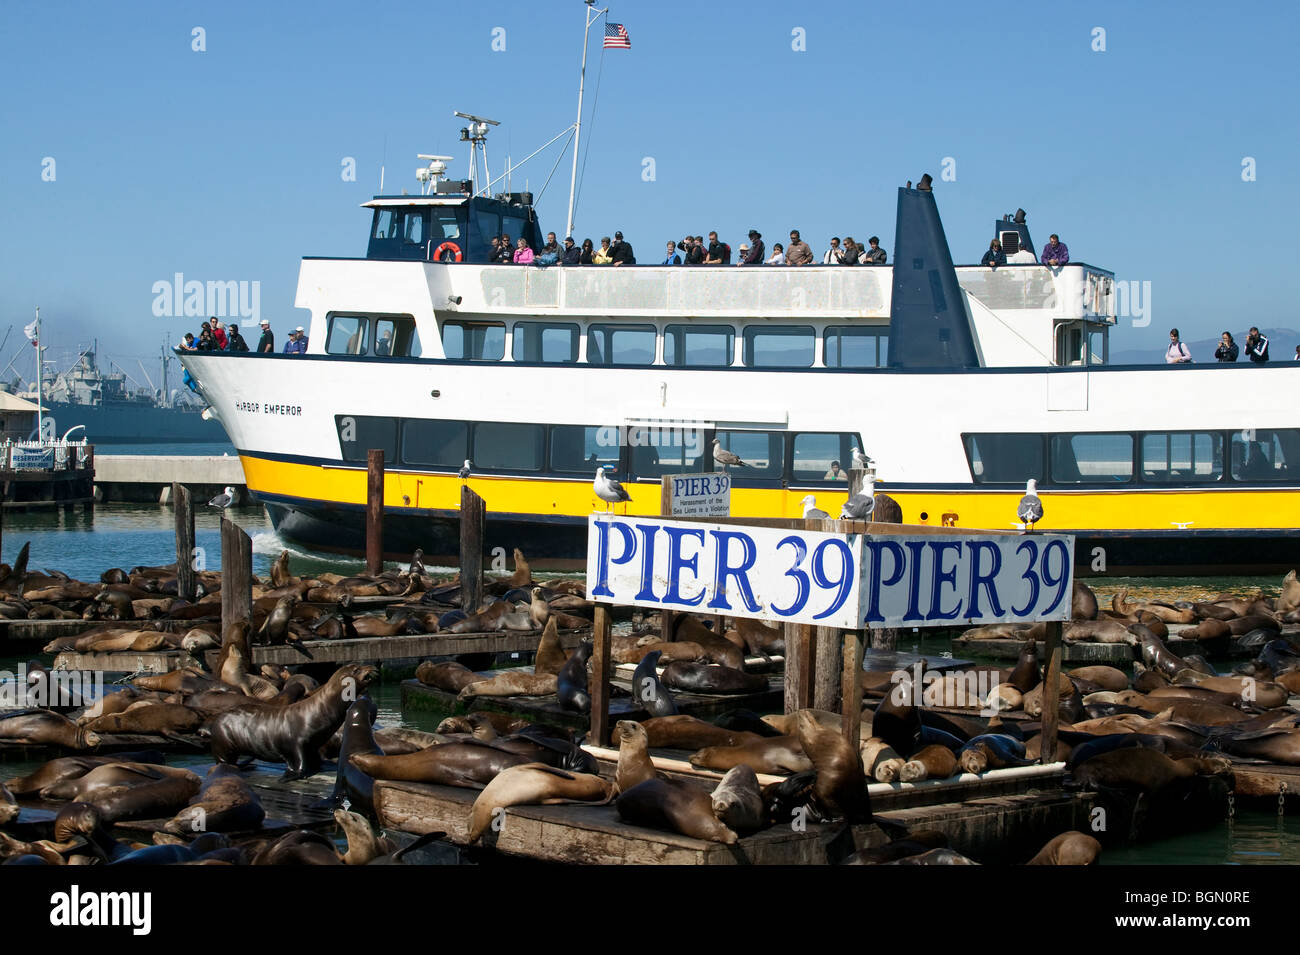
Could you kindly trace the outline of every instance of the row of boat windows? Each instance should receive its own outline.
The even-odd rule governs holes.
[[[331,314],[328,319],[325,351],[329,354],[344,355],[372,355],[382,357],[420,357],[421,348],[414,318],[409,315],[377,315]]]
[[[641,366],[657,364],[679,367],[729,367],[738,362],[736,351],[737,330],[731,325],[669,324],[661,330],[652,324],[594,324],[586,326],[586,364]],[[742,348],[739,363],[749,367],[813,367],[818,351],[819,336],[813,325],[762,325],[750,325],[741,331]],[[583,331],[578,323],[521,321],[513,323],[510,350],[513,361],[570,364],[579,363]],[[823,365],[833,368],[866,368],[886,366],[888,358],[888,327],[828,326],[820,337]],[[449,320],[442,323],[442,342],[447,359],[492,362],[503,360],[506,353],[506,324],[502,322],[466,322]]]
[[[1300,429],[1248,429],[1237,432],[1202,431],[1051,434],[999,433],[964,435],[966,452],[975,484],[1022,484],[1031,477],[1060,485],[1140,482],[1154,484],[1192,484],[1220,482],[1229,474],[1232,480],[1250,482],[1282,482],[1300,480]]]
[[[737,480],[786,481],[798,484],[847,483],[847,474],[841,462],[850,462],[852,448],[862,446],[857,433],[760,431],[508,423],[338,415],[336,419],[343,461],[365,464],[369,449],[383,449],[386,461],[422,468],[456,472],[467,458],[476,472],[519,472],[592,477],[597,467],[609,465],[626,479],[653,479],[672,474],[718,470],[712,459],[712,439],[739,456],[749,467],[732,469]]]

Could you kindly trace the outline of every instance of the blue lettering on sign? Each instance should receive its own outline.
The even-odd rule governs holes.
[[[735,578],[736,588],[746,608],[752,613],[758,612],[761,608],[753,593],[747,574],[757,560],[757,549],[753,540],[749,535],[739,532],[711,530],[717,549],[714,578],[715,584],[715,595],[708,605],[711,609],[732,610],[732,606],[727,599],[727,578]],[[733,568],[728,561],[729,545],[732,540],[738,541],[743,549],[742,562]]]
[[[970,618],[977,618],[982,615],[979,606],[979,591],[981,586],[987,593],[992,612],[998,618],[1005,614],[999,599],[995,579],[1002,566],[1002,559],[1000,550],[992,541],[967,541],[971,566],[970,588],[966,616]],[[986,552],[991,554],[991,565],[986,574],[980,570],[981,554]]]
[[[956,590],[957,567],[955,561],[960,556],[961,544],[955,541],[941,541],[930,544],[933,554],[932,589],[928,620],[955,619],[961,610],[960,599],[951,612],[941,610],[942,585],[946,583]],[[954,564],[949,571],[942,570],[945,551],[953,551]]]
[[[844,540],[836,538],[830,538],[822,541],[814,551],[811,564],[813,580],[821,589],[837,588],[837,592],[831,603],[824,611],[815,615],[813,619],[825,619],[839,610],[851,592],[854,580],[854,563],[852,551]],[[833,581],[827,576],[825,566],[825,553],[832,548],[840,554],[840,569],[838,579]]]
[[[681,551],[683,538],[690,537],[696,538],[702,546],[704,542],[704,533],[702,529],[696,529],[667,526],[664,529],[669,539],[669,554],[667,571],[668,589],[663,598],[663,602],[694,606],[702,602],[706,594],[705,589],[689,599],[680,593],[681,571],[688,569],[698,580],[698,553],[688,559],[683,558]]]
[[[1041,567],[1041,575],[1044,582],[1049,586],[1057,587],[1057,593],[1049,606],[1040,613],[1044,616],[1052,613],[1061,602],[1066,592],[1065,585],[1069,577],[1069,549],[1064,541],[1057,539],[1049,542],[1043,551]],[[1060,573],[1055,580],[1049,570],[1048,559],[1055,549],[1059,551],[1061,558]]]
[[[785,572],[785,576],[793,578],[796,582],[796,593],[793,603],[785,608],[778,607],[775,603],[770,604],[770,609],[780,616],[791,616],[801,611],[808,599],[810,591],[809,577],[799,567],[807,553],[807,547],[802,538],[792,535],[781,540],[777,546],[778,550],[787,544],[793,547],[795,554],[794,560],[790,568]]]
[[[1021,578],[1030,582],[1031,594],[1024,608],[1011,608],[1014,615],[1022,617],[1027,616],[1037,603],[1040,590],[1040,583],[1039,578],[1034,568],[1038,558],[1038,545],[1032,538],[1026,538],[1017,549],[1015,553],[1020,554],[1028,550],[1027,566]]]
[[[605,521],[597,521],[597,559],[598,577],[596,585],[591,592],[592,597],[600,596],[613,597],[614,595],[608,585],[609,563],[609,527],[615,528],[623,538],[624,552],[620,557],[611,562],[615,564],[624,564],[630,561],[636,552],[635,536],[630,528],[622,524]]]
[[[904,616],[903,620],[917,620],[924,619],[919,608],[920,575],[923,551],[928,543],[924,541],[909,541],[904,543],[910,554],[910,566],[908,600],[907,610]]]
[[[867,608],[864,618],[864,623],[881,622],[887,618],[879,610],[881,588],[896,585],[902,578],[906,565],[902,548],[897,542],[890,540],[865,540],[865,549],[870,552],[871,574],[868,583]],[[882,579],[882,554],[885,550],[891,554],[894,563],[890,576],[886,579]]]
[[[653,590],[654,552],[654,540],[660,526],[656,524],[639,524],[635,526],[642,534],[642,559],[641,588],[633,600],[658,602]]]

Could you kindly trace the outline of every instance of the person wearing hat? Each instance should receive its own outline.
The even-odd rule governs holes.
[[[748,252],[744,251],[746,246],[742,244],[742,252],[746,253],[741,256],[739,264],[746,265],[760,265],[764,263],[764,256],[765,248],[759,232],[752,228],[748,234],[750,240]]]
[[[745,265],[749,252],[749,243],[741,243],[738,252],[738,259],[736,263],[737,267]]]
[[[257,353],[273,353],[274,347],[274,337],[268,320],[264,320],[260,321],[261,335],[257,347]]]
[[[297,326],[295,330],[291,333],[285,344],[283,353],[288,355],[305,354],[307,350],[307,345],[308,341],[305,335],[303,326]]]
[[[614,242],[610,249],[611,264],[615,266],[628,265],[634,265],[636,262],[631,245],[624,240],[622,231],[616,231],[614,235]]]
[[[247,343],[242,336],[236,323],[230,323],[228,326],[227,342],[228,340],[227,350],[231,352],[248,352],[249,349]]]

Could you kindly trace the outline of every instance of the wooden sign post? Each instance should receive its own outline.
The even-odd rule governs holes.
[[[369,449],[367,453],[367,496],[365,525],[366,533],[366,572],[371,576],[378,576],[383,568],[384,479],[385,457],[383,449]]]

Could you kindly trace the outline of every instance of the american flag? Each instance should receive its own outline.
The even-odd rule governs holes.
[[[607,22],[605,26],[605,33],[603,45],[604,49],[631,49],[630,39],[627,31],[622,24],[611,23]]]

